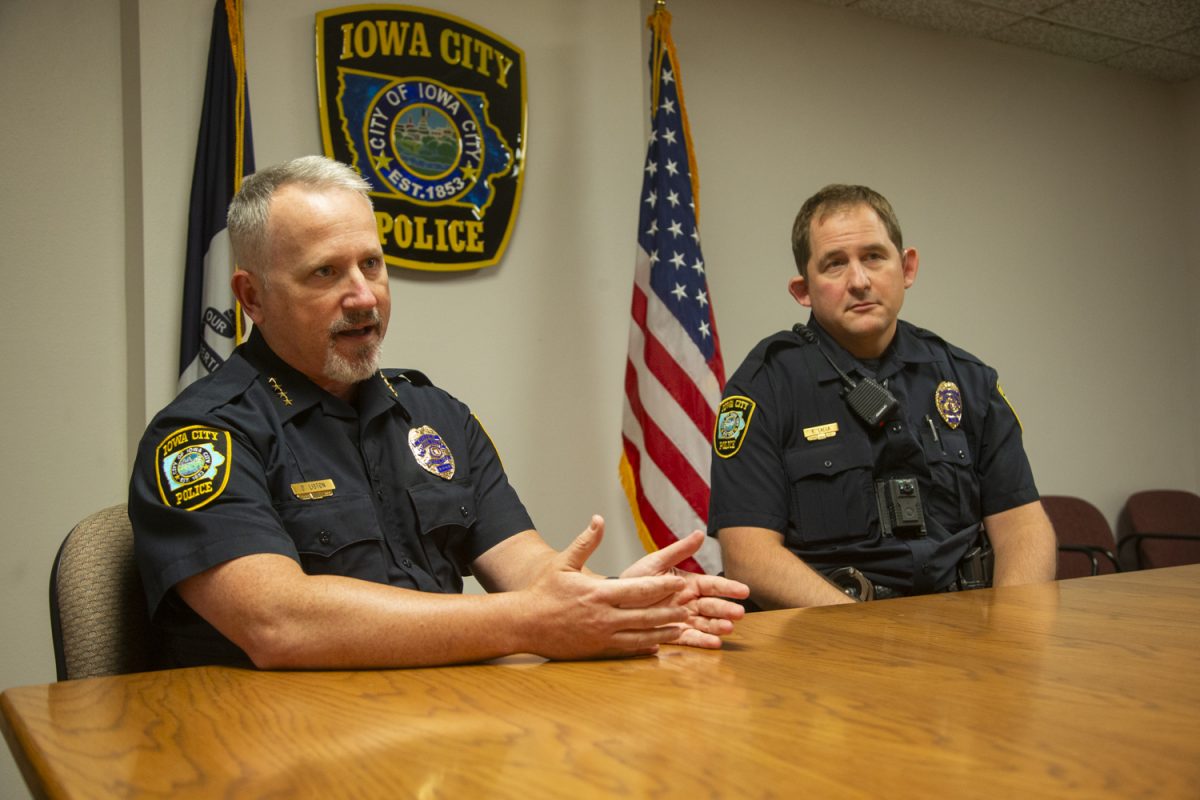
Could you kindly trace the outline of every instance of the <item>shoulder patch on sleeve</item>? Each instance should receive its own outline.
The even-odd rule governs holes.
[[[746,436],[756,405],[752,399],[744,396],[735,395],[724,399],[719,406],[713,437],[714,452],[721,458],[730,458],[738,452]]]
[[[1018,414],[1012,404],[1007,397],[997,377],[995,388],[997,392],[1012,412],[1017,422],[1019,428],[1023,431],[1023,425]]]
[[[164,438],[157,447],[154,462],[159,493],[164,505],[189,511],[198,509],[220,496],[228,482],[232,456],[231,437],[228,431],[201,425],[193,425],[177,429]]]

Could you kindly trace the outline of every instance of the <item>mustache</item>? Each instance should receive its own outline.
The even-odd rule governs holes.
[[[347,314],[331,325],[329,331],[330,335],[336,335],[345,331],[370,325],[379,326],[383,322],[376,308]]]

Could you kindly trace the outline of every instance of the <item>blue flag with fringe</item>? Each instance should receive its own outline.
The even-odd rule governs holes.
[[[228,284],[234,267],[225,222],[228,204],[240,186],[241,177],[254,171],[249,104],[246,80],[242,18],[242,0],[216,0],[214,11],[203,106],[191,189],[180,343],[179,389],[219,368],[244,336],[242,317]]]

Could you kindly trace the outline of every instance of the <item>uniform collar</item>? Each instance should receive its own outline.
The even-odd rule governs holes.
[[[898,320],[895,335],[881,357],[879,367],[875,374],[876,379],[884,380],[901,371],[906,364],[934,361],[934,354],[914,333],[915,328],[902,320]],[[807,326],[816,332],[825,351],[844,372],[864,375],[862,364],[844,349],[820,325],[811,315]],[[838,373],[825,359],[821,359],[818,368],[818,380],[824,382],[840,380]]]
[[[325,414],[346,419],[369,418],[398,405],[407,416],[395,392],[378,371],[370,378],[360,383],[358,387],[357,408],[324,390],[278,356],[270,347],[257,329],[253,329],[248,340],[239,349],[243,356],[259,373],[257,381],[274,395],[280,420],[286,421],[319,404]]]

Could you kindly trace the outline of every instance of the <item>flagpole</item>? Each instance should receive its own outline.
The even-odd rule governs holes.
[[[236,137],[233,188],[235,195],[239,190],[244,171],[244,138],[246,107],[246,73],[244,34],[244,7],[243,0],[226,0],[227,14],[232,1],[234,14],[229,14],[230,37],[233,44],[233,59],[237,80],[237,87],[235,105],[235,123]],[[246,337],[244,313],[240,301],[235,296],[234,300],[235,346],[243,343]],[[239,266],[235,263],[231,266],[236,270]]]

